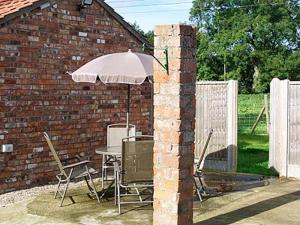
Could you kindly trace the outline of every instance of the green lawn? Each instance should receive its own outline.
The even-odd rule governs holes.
[[[274,176],[277,174],[273,170],[268,168],[269,154],[269,147],[268,136],[264,135],[256,135],[244,134],[240,134],[238,141],[238,149],[239,147],[238,156],[238,172],[258,174],[269,176]]]
[[[264,94],[252,94],[250,95],[239,95],[238,101],[239,109],[238,107],[239,125],[238,150],[238,172],[258,174],[269,176],[273,176],[277,174],[272,170],[268,168],[269,154],[269,142],[267,132],[266,116],[264,115],[258,125],[253,135],[251,135],[251,128],[254,123],[256,118],[264,104]]]

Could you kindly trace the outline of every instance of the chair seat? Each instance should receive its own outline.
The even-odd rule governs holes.
[[[88,174],[88,173],[85,168],[78,168],[80,169],[76,169],[73,171],[72,178],[81,178],[89,175]],[[98,171],[93,168],[88,168],[89,173],[92,175],[99,173]]]
[[[88,168],[88,171],[87,173],[86,167],[84,166],[80,166],[82,167],[78,167],[74,168],[73,172],[70,178],[73,179],[77,179],[82,178],[88,176],[88,173],[89,172],[92,175],[98,174],[100,172],[98,171],[93,168]],[[57,175],[59,176],[63,176],[63,174],[61,173],[59,174]]]

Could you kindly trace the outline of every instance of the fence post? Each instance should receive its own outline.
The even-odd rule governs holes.
[[[228,171],[236,172],[237,168],[237,132],[238,120],[237,116],[238,106],[237,102],[238,94],[238,82],[234,80],[230,80],[228,83],[227,101],[228,107],[227,118],[228,116],[227,123],[227,139],[228,161]]]
[[[282,152],[281,152],[283,160],[282,168],[282,172],[287,178],[288,176],[288,111],[289,113],[288,107],[289,109],[288,105],[289,97],[288,99],[289,91],[289,80],[286,80],[282,81],[282,92],[281,97],[282,105],[280,108],[280,110],[282,110],[281,118],[283,119],[281,120],[282,126]]]
[[[279,172],[280,176],[288,176],[288,116],[289,80],[280,81],[277,77],[271,81],[270,104],[270,135],[269,158],[269,166],[274,168]]]
[[[276,116],[277,112],[276,104],[274,103],[278,102],[279,95],[278,94],[279,90],[279,86],[280,82],[278,78],[276,78],[272,80],[270,86],[270,122],[269,141],[269,167],[273,167],[274,169],[278,171],[279,169],[278,165],[277,164],[277,160],[276,158],[277,152],[275,147],[277,143],[276,142],[276,131],[277,125],[275,121]]]

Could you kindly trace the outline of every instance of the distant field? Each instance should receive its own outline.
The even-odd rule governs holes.
[[[275,176],[276,174],[274,171],[268,168],[269,154],[269,138],[267,132],[266,116],[264,116],[258,125],[253,135],[251,135],[251,128],[254,123],[256,118],[264,104],[264,94],[256,94],[254,95],[239,95],[239,108],[238,112],[239,116],[238,157],[238,172],[251,173],[264,175],[269,176]]]
[[[276,176],[276,174],[273,170],[268,168],[269,156],[269,140],[268,136],[264,135],[256,135],[244,134],[240,134],[238,141],[238,149],[239,147],[238,156],[238,172],[258,174],[269,176]]]
[[[246,134],[251,132],[251,129],[259,113],[264,105],[264,94],[254,94],[250,95],[239,95],[238,102],[238,117],[239,133],[246,133]],[[267,130],[266,117],[264,114],[261,120],[255,130],[255,134],[267,134]]]

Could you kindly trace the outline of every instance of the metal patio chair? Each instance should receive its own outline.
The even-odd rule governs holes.
[[[126,204],[138,204],[136,203],[148,204],[153,202],[153,149],[154,143],[153,136],[144,135],[140,136],[130,137],[123,139],[122,146],[122,155],[121,166],[116,162],[114,162],[115,169],[116,173],[116,180],[117,202],[118,206],[119,214],[121,214],[121,205]],[[122,201],[122,197],[137,197],[137,200]],[[125,190],[124,194],[121,189]]]
[[[57,195],[59,194],[61,198],[60,206],[62,206],[69,186],[69,184],[71,181],[80,179],[84,178],[91,195],[95,195],[97,199],[98,203],[100,203],[100,202],[95,186],[93,179],[91,175],[97,174],[99,172],[87,165],[91,162],[89,160],[79,161],[79,162],[67,165],[63,165],[62,162],[64,160],[60,160],[59,156],[55,150],[51,140],[49,136],[46,132],[43,132],[44,136],[59,168],[60,172],[60,173],[55,176],[58,180],[57,190],[56,190],[54,198],[56,199]],[[61,192],[60,188],[62,184],[66,184],[63,190]],[[72,202],[74,202],[72,198],[71,197]],[[91,185],[89,183],[90,181]]]
[[[207,149],[213,133],[213,129],[211,129],[209,133],[202,151],[198,161],[196,164],[196,166],[194,174],[194,183],[196,190],[197,195],[200,201],[202,201],[202,196],[206,194],[205,186],[202,180],[203,176],[203,171],[201,167],[204,161],[206,152]],[[197,179],[199,182],[199,184],[197,184]]]
[[[122,139],[123,139],[129,136],[134,136],[136,130],[135,125],[130,124],[129,123],[128,128],[126,124],[111,124],[107,126],[107,151],[110,151],[111,149],[116,150],[116,148],[109,148],[112,147],[120,147],[120,152],[121,154],[122,146]],[[114,167],[113,162],[117,160],[115,156],[107,155],[103,155],[102,160],[101,182],[102,189],[103,187],[104,189],[104,181],[108,181],[107,171],[109,168],[113,168]]]

